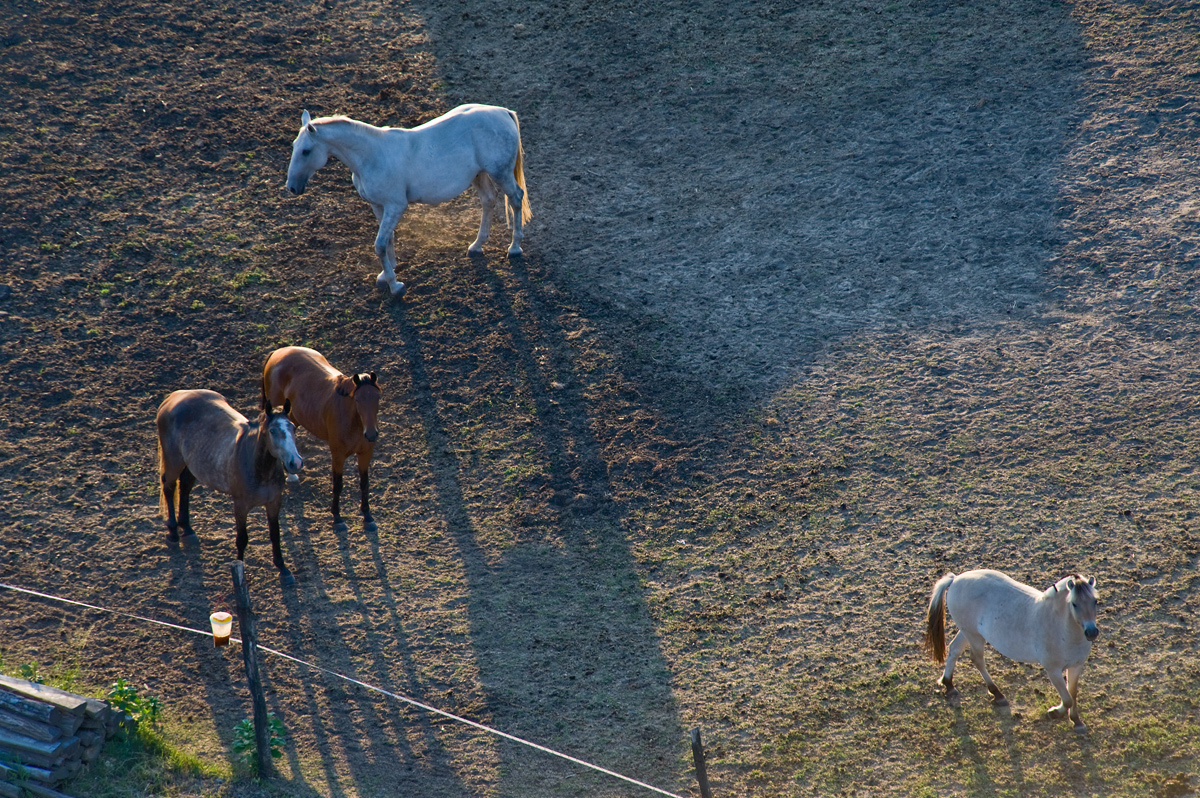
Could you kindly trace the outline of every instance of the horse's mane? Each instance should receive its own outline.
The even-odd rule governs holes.
[[[268,447],[267,438],[270,434],[269,427],[270,418],[264,409],[257,420],[249,422],[248,433],[256,435],[256,442],[254,456],[254,471],[256,481],[260,484],[268,484],[271,480],[277,465],[282,468],[281,464],[271,453]]]

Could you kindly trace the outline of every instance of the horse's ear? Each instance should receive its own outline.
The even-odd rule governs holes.
[[[1068,592],[1075,590],[1076,584],[1074,578],[1069,578],[1066,585]]]
[[[354,374],[352,378],[355,386],[358,387],[363,383],[359,374]]]
[[[1090,586],[1094,588],[1096,583],[1095,576],[1090,576],[1087,581],[1089,585]]]
[[[303,110],[301,124],[302,128],[308,126],[311,122],[311,116],[307,110]]]
[[[284,405],[283,403],[282,413],[286,416],[290,414],[290,410],[291,406],[290,399],[285,398]]]
[[[371,384],[377,384],[377,373],[373,371],[369,373]]]

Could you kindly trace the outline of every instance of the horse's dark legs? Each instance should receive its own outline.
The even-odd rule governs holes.
[[[189,469],[185,468],[179,477],[179,526],[183,536],[195,538],[196,535],[190,526],[190,493],[197,481],[195,477]]]
[[[333,517],[333,524],[336,532],[346,532],[349,528],[340,516],[340,496],[343,485],[342,469],[344,465],[344,457],[340,458],[335,456],[333,461],[332,480],[332,491],[331,510]]]
[[[272,552],[274,563],[279,571],[281,584],[285,586],[295,585],[296,580],[284,563],[281,549],[281,534],[279,516],[282,501],[266,507]]]
[[[236,550],[236,556],[239,561],[244,560],[244,553],[248,542],[247,521],[248,510],[240,507],[235,504]]]

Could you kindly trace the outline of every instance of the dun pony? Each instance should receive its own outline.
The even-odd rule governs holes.
[[[1062,702],[1047,712],[1052,719],[1070,717],[1077,732],[1087,732],[1078,712],[1078,685],[1093,643],[1099,633],[1096,623],[1098,601],[1094,577],[1086,579],[1079,575],[1064,577],[1043,592],[1020,583],[995,570],[973,570],[957,576],[949,572],[935,583],[928,606],[924,648],[934,662],[946,665],[940,681],[948,698],[959,694],[953,685],[954,664],[966,646],[997,706],[1006,706],[1008,701],[989,675],[984,660],[984,642],[990,643],[1002,655],[1018,662],[1041,664],[1060,696]],[[945,640],[945,618],[947,611],[959,628],[947,651]]]

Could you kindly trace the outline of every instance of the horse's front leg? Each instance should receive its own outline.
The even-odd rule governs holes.
[[[1079,680],[1086,665],[1086,662],[1066,668],[1066,684],[1071,699],[1070,712],[1070,718],[1074,725],[1074,730],[1078,733],[1087,733],[1087,727],[1080,719],[1078,696]]]
[[[345,453],[331,450],[332,468],[332,488],[331,511],[333,518],[333,525],[336,532],[348,532],[348,526],[340,516],[340,497],[343,486],[343,471],[346,457]]]
[[[1078,715],[1074,707],[1073,698],[1065,680],[1061,667],[1051,666],[1044,666],[1049,679],[1060,695],[1060,704],[1048,710],[1047,715],[1052,719],[1062,719],[1070,713],[1073,717]]]
[[[395,273],[396,259],[394,241],[394,231],[407,207],[407,204],[383,206],[371,203],[372,210],[379,222],[379,227],[375,243],[375,251],[383,268],[377,277],[377,286],[387,286],[394,298],[400,298],[405,292],[406,288],[404,284],[396,279]]]
[[[234,507],[236,535],[235,541],[236,547],[236,556],[239,561],[244,560],[244,553],[248,543],[247,521],[249,508],[242,506],[240,502],[236,502]]]
[[[271,540],[273,561],[279,572],[281,585],[286,586],[294,585],[296,580],[284,563],[281,548],[281,532],[279,518],[282,502],[282,496],[280,498],[266,505],[270,542]]]
[[[364,532],[377,532],[377,525],[372,517],[369,506],[369,467],[371,455],[360,453],[358,459],[359,482],[361,498],[361,510]]]

